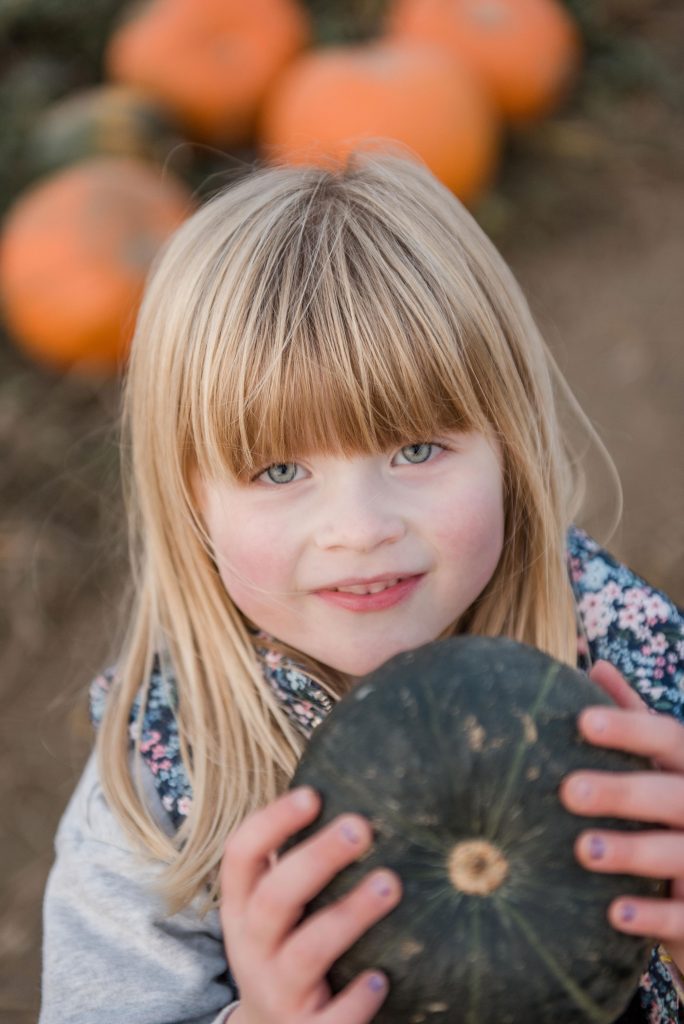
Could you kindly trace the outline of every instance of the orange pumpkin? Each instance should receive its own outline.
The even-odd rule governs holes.
[[[276,83],[264,102],[260,124],[260,138],[266,157],[275,162],[300,163],[325,163],[344,160],[355,149],[383,147],[381,140],[395,140],[412,150],[461,200],[470,202],[487,186],[495,171],[499,153],[499,124],[487,97],[472,73],[439,50],[411,43],[380,40],[375,43],[310,51],[291,65]]]
[[[41,181],[18,199],[7,215],[0,238],[0,297],[5,323],[20,345],[37,360],[56,369],[73,367],[110,373],[123,364],[148,268],[162,243],[190,213],[194,204],[188,188],[144,162],[122,157],[99,157],[73,166]]]
[[[191,138],[221,145],[245,143],[251,135],[258,107],[265,92],[275,77],[309,39],[309,20],[297,0],[153,0],[112,34],[105,56],[105,65],[110,78],[138,87],[167,106],[181,121]]]
[[[503,116],[513,122],[531,121],[547,115],[564,99],[576,77],[581,61],[581,47],[579,31],[566,9],[556,0],[394,0],[388,14],[387,31],[394,38],[415,40],[442,46],[458,59],[466,61],[487,85]]]

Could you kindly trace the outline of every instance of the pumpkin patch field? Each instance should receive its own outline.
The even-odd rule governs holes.
[[[278,163],[342,162],[356,149],[398,146],[424,162],[463,202],[475,207],[497,180],[508,136],[555,113],[569,100],[579,80],[585,53],[579,18],[559,0],[383,0],[347,3],[329,0],[149,0],[145,3],[102,0],[98,30],[87,42],[76,32],[71,59],[44,58],[35,26],[20,4],[0,6],[0,37],[12,42],[4,84],[10,104],[26,103],[0,154],[0,210],[7,214],[0,228],[0,314],[12,340],[48,370],[113,373],[123,371],[144,277],[166,237],[221,180],[248,171],[255,161]],[[117,198],[108,225],[99,222],[97,210],[109,206],[101,172],[90,161],[115,156],[138,164],[117,177]],[[110,221],[118,215],[134,226],[145,175],[156,226],[143,223],[123,240]],[[54,0],[46,0],[46,28],[65,30],[78,14]],[[40,217],[56,240],[36,253],[35,220]],[[93,250],[93,236],[113,253],[106,265]],[[75,208],[63,203],[66,189]],[[25,4],[42,11],[39,0]]]
[[[89,681],[114,658],[131,597],[126,571],[126,521],[119,479],[121,379],[142,285],[159,248],[179,223],[224,185],[250,172],[257,161],[340,160],[355,145],[377,145],[383,136],[417,153],[464,201],[501,251],[523,287],[551,351],[615,460],[624,491],[624,520],[608,544],[614,554],[684,607],[684,405],[681,398],[684,361],[684,8],[679,0],[259,0],[0,0],[0,734],[0,770],[4,799],[0,825],[0,1020],[5,1024],[36,1024],[39,994],[42,891],[52,859],[55,828],[92,744],[86,697]],[[508,915],[520,957],[545,940],[534,917],[535,897]],[[604,499],[605,466],[588,466],[597,483],[586,528],[605,537],[613,514]],[[519,882],[504,852],[487,863],[508,873],[492,892],[505,911]],[[543,877],[541,846],[531,872]]]

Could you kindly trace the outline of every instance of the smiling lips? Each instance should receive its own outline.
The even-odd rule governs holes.
[[[359,593],[376,593],[399,582],[421,573],[408,573],[397,575],[388,573],[378,574],[371,577],[349,577],[317,587],[316,591],[335,591]]]
[[[381,577],[363,582],[341,581],[335,586],[315,591],[316,595],[329,603],[351,611],[377,611],[392,607],[408,597],[414,590],[423,578],[423,574],[400,577]]]
[[[359,594],[376,594],[394,585],[407,577],[395,577],[389,580],[370,583],[342,586],[338,586],[330,589],[340,592]]]

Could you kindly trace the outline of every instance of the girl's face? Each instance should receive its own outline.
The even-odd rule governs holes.
[[[408,445],[380,454],[347,457],[313,454],[289,463],[270,465],[247,483],[199,481],[200,505],[223,583],[231,599],[253,623],[271,635],[331,667],[355,677],[368,673],[396,654],[434,640],[470,606],[491,579],[501,555],[504,532],[503,489],[499,446],[481,434],[452,432],[425,443],[409,439]]]

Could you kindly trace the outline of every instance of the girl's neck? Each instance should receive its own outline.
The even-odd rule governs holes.
[[[329,666],[315,663],[307,656],[291,648],[257,626],[246,618],[245,623],[249,632],[252,636],[254,645],[257,651],[266,649],[282,653],[334,697],[339,697],[353,689],[358,683],[360,678],[334,669]]]

